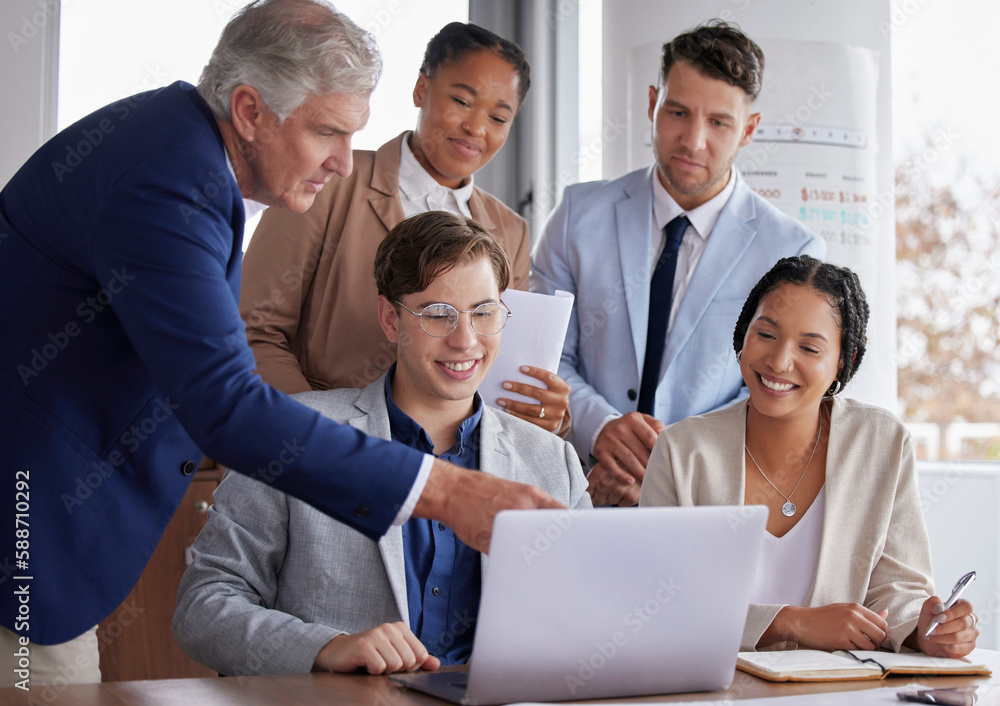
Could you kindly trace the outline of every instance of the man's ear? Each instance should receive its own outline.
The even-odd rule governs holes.
[[[234,90],[230,99],[230,107],[232,126],[243,141],[252,143],[257,136],[263,125],[266,107],[257,90],[247,85],[239,85]]]
[[[658,96],[658,89],[655,85],[650,85],[648,91],[648,118],[652,123]]]
[[[749,116],[744,131],[740,141],[740,147],[744,147],[751,142],[761,119],[761,113],[754,113]]]
[[[395,305],[384,296],[380,295],[378,299],[378,308],[379,322],[383,332],[389,342],[399,344],[399,322],[400,318]]]

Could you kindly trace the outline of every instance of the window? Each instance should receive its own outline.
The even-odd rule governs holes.
[[[61,8],[58,113],[58,126],[60,130],[87,114],[117,99],[182,80],[195,84],[226,23],[237,10],[250,3],[246,0],[174,0],[156,3],[127,0],[65,0]],[[384,73],[371,99],[371,119],[354,140],[355,148],[374,149],[403,130],[414,128],[417,112],[412,103],[412,92],[427,42],[442,27],[450,21],[468,22],[468,0],[338,0],[335,6],[362,27],[374,34],[383,54]],[[254,218],[246,226],[250,234],[257,224]]]
[[[899,412],[914,434],[919,459],[1000,460],[1000,219],[1000,134],[993,119],[1000,108],[1000,94],[981,78],[992,75],[1000,66],[991,29],[1000,21],[1000,8],[971,0],[958,0],[945,5],[892,0],[893,124],[895,144],[897,240],[897,340]],[[963,28],[961,32],[941,32],[943,26]]]

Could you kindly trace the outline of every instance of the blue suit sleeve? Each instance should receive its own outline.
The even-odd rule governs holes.
[[[175,157],[146,160],[120,179],[99,222],[94,254],[95,272],[101,281],[116,280],[121,290],[111,304],[131,342],[186,431],[205,454],[239,472],[252,475],[302,499],[373,538],[381,535],[390,526],[412,485],[424,457],[403,445],[372,439],[351,428],[334,423],[263,383],[254,372],[254,357],[248,347],[234,292],[239,275],[240,237],[233,232],[241,226],[239,195],[230,179],[213,182],[214,186],[192,184]],[[190,188],[218,197],[191,200]]]

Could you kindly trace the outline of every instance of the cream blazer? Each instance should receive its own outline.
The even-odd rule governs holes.
[[[883,646],[899,651],[902,641],[915,629],[922,602],[933,593],[929,544],[920,504],[911,436],[895,416],[884,409],[839,397],[823,403],[831,405],[826,477],[825,516],[817,571],[804,606],[813,607],[843,602],[859,603],[873,611],[888,609],[888,636]],[[661,433],[653,449],[643,483],[640,506],[743,505],[745,490],[744,448],[747,401],[742,400],[724,409],[681,421]],[[755,650],[758,641],[783,605],[750,604],[741,650]],[[783,643],[774,647],[794,648],[796,643]]]
[[[304,215],[277,208],[267,209],[253,236],[243,261],[240,311],[259,374],[267,383],[288,394],[316,389],[363,388],[381,376],[395,360],[395,346],[386,340],[377,322],[377,293],[372,272],[376,249],[392,227],[405,218],[399,195],[400,151],[405,132],[373,152],[358,150],[353,152],[354,168],[350,177],[332,179]],[[530,247],[527,223],[498,199],[475,187],[469,202],[470,214],[500,241],[512,265],[511,288],[526,290],[530,266]]]

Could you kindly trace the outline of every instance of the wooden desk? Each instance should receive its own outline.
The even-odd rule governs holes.
[[[19,706],[34,703],[55,703],[59,706],[174,706],[210,705],[257,706],[272,705],[291,706],[323,704],[378,706],[440,706],[446,702],[396,686],[385,677],[333,674],[296,675],[120,682],[73,686],[49,693],[46,687],[35,687],[29,693],[12,687],[0,689],[0,705]],[[971,656],[975,661],[988,664],[994,671],[994,677],[900,677],[877,681],[802,684],[788,683],[770,683],[737,670],[733,684],[725,691],[601,701],[596,703],[614,703],[622,701],[648,703],[666,703],[680,701],[740,700],[754,698],[875,689],[894,684],[901,686],[917,681],[936,687],[991,684],[1000,686],[1000,651],[978,650]]]

